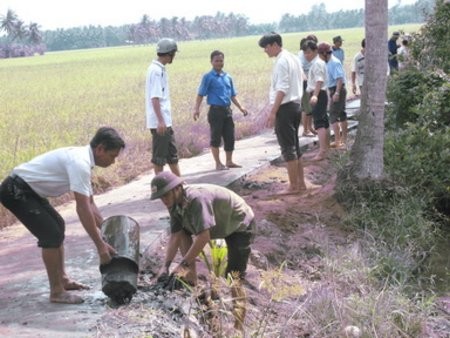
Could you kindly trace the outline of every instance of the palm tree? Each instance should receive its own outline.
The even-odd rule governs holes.
[[[30,22],[29,26],[28,27],[28,33],[29,41],[33,44],[37,45],[41,43],[42,41],[42,34],[40,31],[40,26],[36,23]]]
[[[15,35],[17,20],[18,22],[18,17],[16,13],[10,9],[9,8],[6,15],[1,17],[0,22],[0,31],[5,31],[9,38],[13,39]]]
[[[361,110],[356,139],[351,152],[351,159],[352,164],[350,169],[353,177],[361,179],[365,179],[378,180],[383,178],[384,170],[383,152],[384,140],[384,114],[386,95],[387,69],[387,58],[388,54],[386,45],[387,37],[388,15],[388,0],[365,0],[365,25],[366,41],[365,64],[365,73],[362,94]]]
[[[13,40],[17,40],[21,42],[27,37],[28,33],[28,28],[24,23],[22,20],[17,20],[15,24],[15,32],[14,30]]]

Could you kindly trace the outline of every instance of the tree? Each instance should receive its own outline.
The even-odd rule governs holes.
[[[28,37],[30,42],[33,44],[37,45],[41,43],[42,41],[42,34],[41,34],[39,25],[36,23],[31,22],[28,27],[29,32],[28,33]]]
[[[365,27],[366,39],[365,72],[360,116],[356,139],[350,154],[351,161],[350,170],[352,176],[361,179],[380,180],[383,176],[384,167],[383,156],[384,134],[384,114],[386,95],[387,69],[388,62],[387,43],[388,5],[388,0],[365,0]]]
[[[16,24],[18,20],[18,18],[17,14],[13,11],[9,9],[8,8],[7,14],[1,18],[0,25],[0,31],[5,31],[8,36],[8,37],[13,38],[15,34],[16,28]]]

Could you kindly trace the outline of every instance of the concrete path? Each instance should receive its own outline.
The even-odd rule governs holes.
[[[85,298],[85,303],[78,305],[50,304],[48,300],[48,284],[46,272],[35,240],[21,224],[16,224],[0,231],[0,336],[11,337],[90,337],[95,335],[95,327],[102,316],[108,309],[107,300],[101,290],[101,277],[98,267],[98,258],[94,245],[79,222],[75,212],[74,203],[70,202],[58,208],[66,223],[66,266],[68,274],[79,281],[91,286],[91,290],[78,292]],[[114,215],[126,215],[135,219],[140,224],[141,238],[141,251],[150,256],[158,240],[168,227],[168,212],[160,201],[150,201],[150,184],[153,174],[146,174],[128,184],[95,197],[96,202],[105,218]],[[211,183],[227,186],[241,177],[280,157],[279,147],[273,131],[266,131],[260,135],[236,142],[234,160],[244,167],[223,171],[213,170],[214,164],[209,152],[193,158],[180,160],[180,166],[183,177],[187,183]],[[305,138],[300,138],[303,147],[307,147],[317,142],[317,138]],[[356,122],[352,121],[349,128],[355,128]]]

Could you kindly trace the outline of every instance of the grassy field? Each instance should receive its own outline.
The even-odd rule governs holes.
[[[150,136],[144,125],[144,88],[146,69],[155,55],[154,45],[97,49],[50,53],[43,56],[0,60],[1,103],[0,110],[0,178],[4,177],[16,165],[30,159],[36,155],[57,147],[86,144],[99,126],[108,125],[117,128],[125,137],[128,147],[118,164],[111,169],[101,172],[114,184],[128,180],[150,165]],[[257,44],[259,36],[229,39],[185,42],[179,43],[179,51],[173,64],[168,66],[175,128],[181,156],[190,156],[202,151],[208,144],[208,129],[205,108],[199,122],[194,122],[191,117],[197,88],[202,74],[210,69],[209,55],[212,50],[219,49],[225,53],[225,69],[233,76],[240,100],[250,110],[250,116],[245,119],[236,113],[238,137],[254,134],[261,128],[265,109],[268,104],[268,90],[270,81],[272,62]],[[316,34],[320,41],[330,41],[333,35],[339,34],[343,36],[346,55],[345,65],[348,73],[352,56],[358,51],[363,34],[363,28],[334,31],[321,31]],[[299,40],[308,33],[283,34],[284,47],[295,53],[299,50]],[[390,31],[400,29],[409,32],[417,30],[418,25],[390,27]]]

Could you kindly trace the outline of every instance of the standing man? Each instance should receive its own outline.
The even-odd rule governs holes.
[[[388,53],[389,51],[388,59],[390,71],[390,74],[392,74],[398,70],[398,65],[397,52],[399,47],[397,43],[398,37],[399,39],[400,34],[398,31],[394,31],[392,35],[388,42]]]
[[[146,126],[150,129],[152,136],[152,157],[151,162],[153,163],[155,174],[157,174],[163,170],[165,164],[169,165],[171,171],[178,176],[180,176],[180,172],[178,164],[178,157],[174,134],[172,127],[172,121],[170,95],[168,76],[165,66],[172,63],[177,51],[177,43],[172,39],[164,38],[157,42],[157,59],[152,62],[147,71],[145,95],[146,113]]]
[[[162,172],[153,178],[151,184],[151,200],[160,199],[168,209],[170,216],[170,235],[167,247],[164,266],[159,270],[158,277],[168,275],[170,266],[179,248],[183,257],[172,273],[182,278],[192,285],[196,285],[197,279],[195,260],[208,242],[212,239],[225,239],[228,250],[228,262],[225,274],[226,278],[230,272],[233,277],[244,278],[246,272],[248,259],[251,251],[250,246],[254,236],[255,223],[253,211],[240,196],[228,189],[220,186],[209,184],[201,184],[183,185],[183,180],[169,172]]]
[[[342,42],[344,41],[340,35],[333,37],[333,42],[332,51],[333,55],[340,61],[343,66],[344,64],[344,57],[345,59],[344,51],[342,48]]]
[[[70,279],[66,273],[64,263],[64,251],[65,223],[59,213],[49,204],[47,197],[53,197],[61,195],[70,191],[74,193],[77,213],[81,223],[93,241],[97,249],[101,264],[107,264],[111,259],[111,255],[115,254],[115,250],[102,239],[100,228],[103,219],[93,199],[93,192],[91,182],[91,170],[95,165],[105,168],[114,163],[121,150],[125,147],[125,143],[114,129],[102,126],[97,132],[88,146],[62,148],[48,152],[16,167],[0,186],[0,202],[19,219],[38,240],[38,246],[42,248],[42,256],[47,272],[50,288],[50,302],[56,303],[77,304],[84,302],[82,298],[67,291],[84,289],[88,287]]]
[[[329,141],[328,139],[329,123],[327,112],[328,101],[327,86],[327,67],[324,60],[329,52],[329,50],[321,50],[320,57],[318,47],[315,41],[310,40],[305,43],[305,58],[312,64],[308,74],[307,89],[306,89],[309,94],[315,128],[318,134],[319,142],[319,153],[311,160],[316,161],[324,160],[327,157]]]
[[[214,50],[210,56],[210,61],[213,68],[210,72],[205,74],[202,79],[197,95],[193,117],[195,121],[199,118],[200,112],[200,106],[204,96],[207,96],[207,102],[210,107],[208,113],[208,122],[210,126],[210,142],[211,152],[215,162],[216,170],[225,170],[229,168],[239,168],[241,166],[233,162],[232,157],[234,149],[235,138],[234,123],[230,106],[232,101],[245,116],[249,113],[238,101],[231,76],[223,71],[224,63],[224,53],[218,50]],[[224,149],[226,153],[226,161],[224,166],[220,160],[219,151],[222,137],[224,142]]]
[[[357,86],[359,89],[359,93],[362,94],[362,88],[364,79],[365,59],[365,37],[361,43],[361,49],[354,57],[352,61],[351,68],[352,91],[356,96],[357,90]]]
[[[309,93],[306,89],[307,85],[307,77],[311,66],[311,62],[306,59],[305,54],[305,50],[307,41],[312,40],[314,41],[315,35],[309,35],[310,39],[306,38],[302,38],[300,41],[300,50],[298,55],[305,77],[303,80],[303,94],[301,103],[302,113],[302,119],[303,131],[302,136],[307,137],[313,137],[318,134],[312,125],[313,120],[312,113],[312,108],[310,104],[310,98]]]
[[[330,116],[330,122],[334,132],[335,142],[329,145],[333,148],[341,148],[345,145],[347,138],[347,128],[348,130],[347,115],[345,110],[346,98],[346,94],[347,94],[345,86],[346,80],[345,72],[341,63],[332,53],[331,46],[325,42],[318,45],[319,52],[327,64],[327,72],[328,78],[327,85],[330,97],[330,108],[329,112]]]
[[[300,104],[303,93],[303,71],[298,57],[287,51],[282,48],[282,37],[278,34],[273,32],[263,36],[259,41],[259,45],[269,57],[276,58],[272,74],[272,78],[269,97],[272,105],[267,122],[267,127],[275,126],[275,131],[282,155],[287,163],[287,168],[289,180],[289,187],[280,194],[293,194],[306,190],[303,167],[300,148],[299,144],[298,133],[301,117],[301,108]]]

